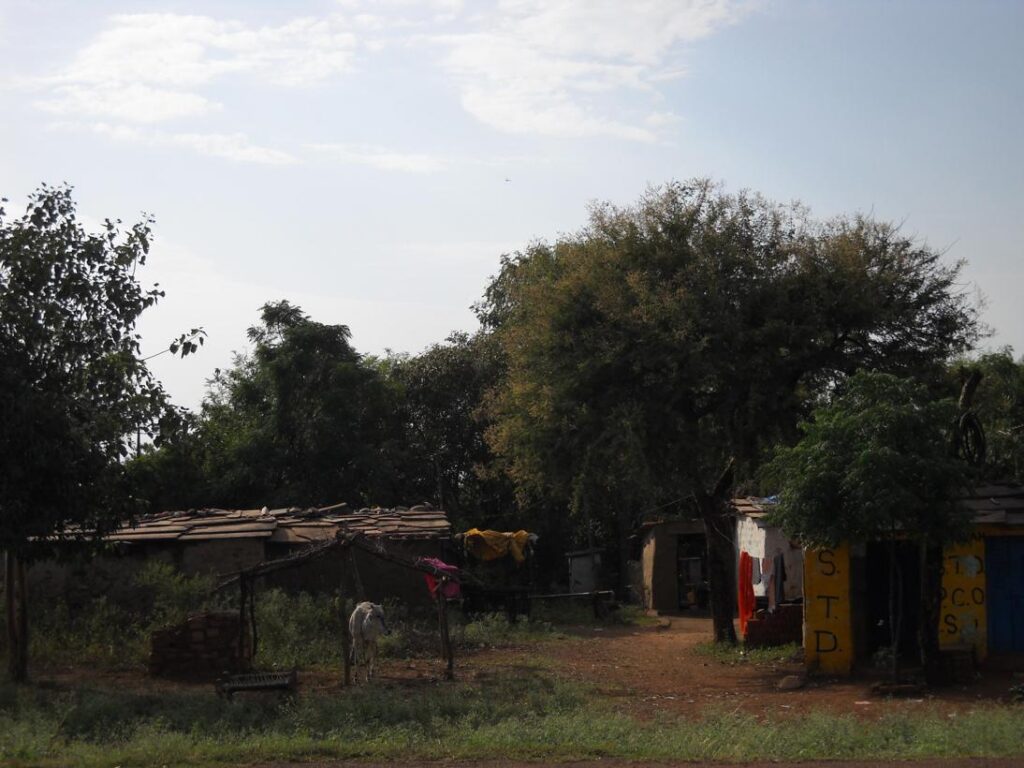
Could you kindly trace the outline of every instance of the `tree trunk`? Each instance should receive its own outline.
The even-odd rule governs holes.
[[[27,593],[24,562],[10,550],[6,554],[5,583],[5,596],[8,643],[8,677],[11,682],[23,682],[27,679],[28,657],[28,624]]]
[[[736,568],[735,521],[727,506],[727,496],[731,489],[732,473],[731,461],[711,494],[698,491],[695,496],[699,512],[704,524],[707,543],[708,575],[715,642],[737,644],[737,637],[734,624],[736,612]]]
[[[921,577],[920,584],[920,619],[918,629],[918,639],[922,663],[927,677],[930,681],[938,668],[939,648],[939,625],[941,610],[943,551],[941,547],[931,546],[927,543],[921,543],[919,552]]]
[[[631,534],[632,510],[624,504],[619,504],[617,508],[618,548],[618,559],[620,595],[624,598],[628,598],[631,591],[629,564],[632,551]]]
[[[902,577],[897,558],[897,544],[894,534],[890,536],[889,545],[889,610],[890,632],[890,670],[893,683],[899,683],[899,646],[902,615]]]

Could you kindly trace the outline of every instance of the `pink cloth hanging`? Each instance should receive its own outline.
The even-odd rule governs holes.
[[[449,580],[445,584],[443,590],[443,596],[448,599],[456,598],[461,595],[461,587],[457,579],[459,571],[457,567],[446,563],[436,558],[421,558],[419,562],[429,566],[449,576]],[[436,597],[439,579],[432,574],[425,572],[424,577],[431,597]]]

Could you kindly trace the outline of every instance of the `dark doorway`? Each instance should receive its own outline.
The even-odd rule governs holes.
[[[992,537],[986,539],[986,565],[988,636],[989,647],[992,652],[1015,653],[1024,652],[1024,538],[1012,537]]]
[[[901,661],[916,662],[920,659],[917,631],[920,618],[920,575],[919,547],[915,542],[899,541],[895,543],[897,569],[894,583],[890,585],[890,542],[872,542],[867,545],[865,568],[866,583],[865,618],[865,655],[870,658],[880,650],[892,646],[892,626],[889,601],[890,589],[896,589],[897,605],[901,607],[896,619],[899,623],[899,648]]]
[[[685,534],[677,536],[677,558],[678,600],[680,608],[689,608],[695,606],[702,609],[708,607],[709,593],[707,586],[706,541],[704,534]]]

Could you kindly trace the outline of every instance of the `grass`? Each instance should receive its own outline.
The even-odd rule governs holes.
[[[153,630],[182,621],[191,611],[233,608],[234,595],[213,593],[213,580],[202,576],[184,577],[166,564],[153,561],[137,574],[132,585],[132,600],[118,604],[101,595],[82,606],[58,600],[42,603],[32,618],[30,659],[34,667],[45,668],[70,665],[112,670],[144,668],[149,652],[149,637]],[[335,667],[341,664],[343,622],[353,604],[329,595],[292,594],[276,588],[260,591],[256,604],[259,647],[257,662],[261,667],[297,668]],[[509,624],[502,615],[467,618],[452,610],[450,631],[457,648],[508,647],[561,637],[552,623],[541,618]],[[431,616],[416,616],[400,603],[385,603],[391,634],[380,639],[381,656],[397,658],[437,656],[439,641],[436,619]],[[0,636],[3,630],[3,615],[0,611]]]
[[[695,721],[665,717],[643,723],[617,711],[585,688],[556,680],[538,667],[494,674],[483,686],[464,682],[424,684],[416,687],[358,687],[344,693],[308,695],[292,701],[255,697],[225,702],[204,691],[159,695],[95,689],[70,690],[36,687],[0,687],[0,760],[18,765],[77,766],[81,767],[207,764],[322,759],[483,760],[487,759],[558,760],[617,758],[632,760],[710,760],[905,759],[932,756],[1012,756],[1024,752],[1024,712],[1019,708],[983,708],[951,718],[930,710],[886,716],[874,722],[823,714],[767,720],[734,712],[710,711]]]
[[[794,643],[779,646],[769,647],[755,647],[747,648],[744,644],[733,645],[726,643],[707,642],[696,645],[694,649],[697,654],[728,664],[774,664],[787,662],[793,660],[802,660],[802,647]]]

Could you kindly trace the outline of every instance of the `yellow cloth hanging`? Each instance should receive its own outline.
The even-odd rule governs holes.
[[[525,562],[525,551],[530,535],[527,531],[505,532],[473,528],[463,533],[463,540],[465,549],[476,558],[483,561],[496,560],[510,553],[517,563]]]

